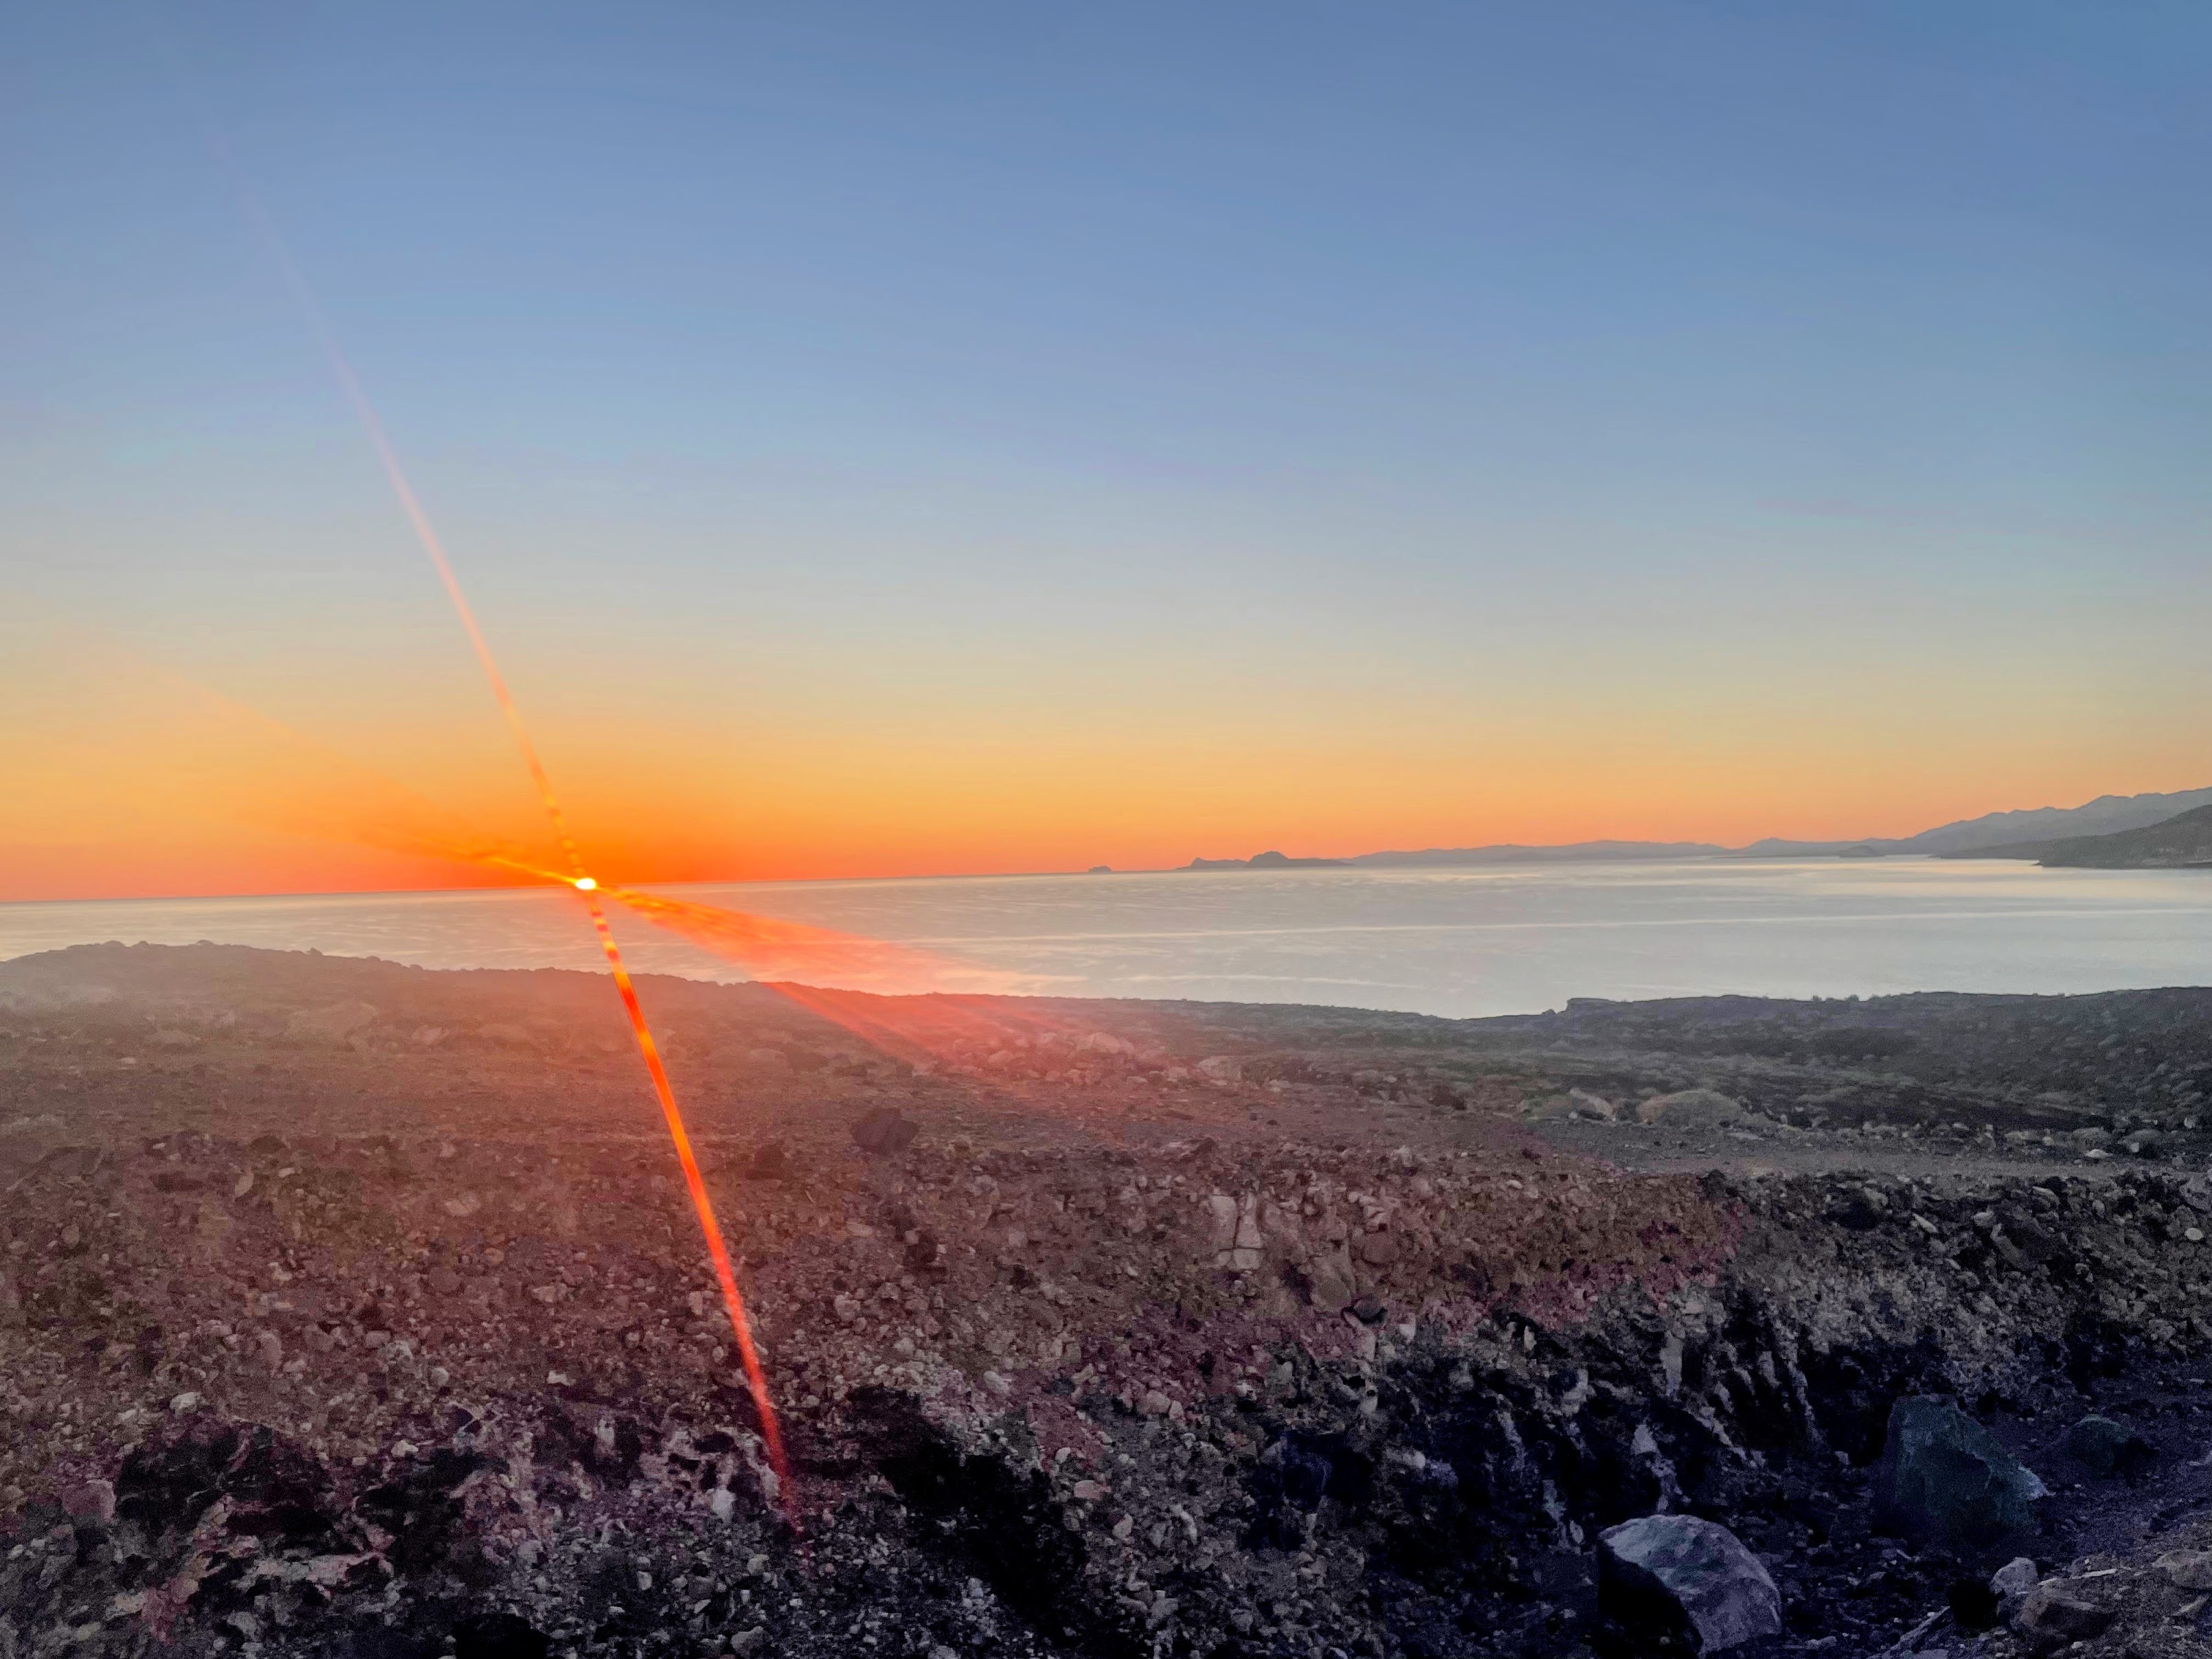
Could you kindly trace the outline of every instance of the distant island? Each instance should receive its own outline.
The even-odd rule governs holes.
[[[1188,871],[1215,871],[1305,867],[1345,867],[1357,860],[1322,858],[1292,858],[1279,851],[1267,851],[1246,860],[1194,858],[1189,864],[1179,868]]]
[[[2172,793],[2101,797],[2076,807],[2004,811],[1942,825],[1905,838],[1854,838],[1818,842],[1767,837],[1740,848],[1705,842],[1604,840],[1547,846],[1508,843],[1466,848],[1382,851],[1341,859],[1289,856],[1272,850],[1245,859],[1194,858],[1182,872],[1223,872],[1316,867],[1413,868],[1584,861],[1680,861],[1724,857],[1872,859],[1896,855],[2034,860],[2051,867],[2172,868],[2212,866],[2212,787]]]

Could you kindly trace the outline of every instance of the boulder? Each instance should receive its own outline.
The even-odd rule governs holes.
[[[1893,1405],[1875,1480],[1874,1511],[1878,1526],[1905,1536],[1971,1553],[1990,1553],[2035,1533],[2040,1523],[2036,1504],[2049,1494],[2042,1480],[2000,1445],[1989,1432],[1947,1399],[1909,1395]]]
[[[2155,1462],[2155,1452],[2144,1437],[2130,1426],[2100,1415],[2087,1415],[2069,1429],[2063,1443],[2066,1455],[2094,1477],[2105,1480],[2118,1475],[2133,1478],[2147,1471]]]
[[[1781,1630],[1778,1592],[1765,1568],[1733,1534],[1717,1523],[1683,1515],[1661,1514],[1626,1522],[1601,1534],[1599,1555],[1600,1605],[1613,1620],[1633,1627],[1655,1620],[1689,1629],[1698,1652],[1713,1653]]]
[[[1637,1109],[1638,1121],[1645,1123],[1663,1123],[1672,1127],[1697,1127],[1716,1126],[1741,1120],[1746,1109],[1734,1098],[1712,1089],[1695,1088],[1654,1097],[1643,1102]]]

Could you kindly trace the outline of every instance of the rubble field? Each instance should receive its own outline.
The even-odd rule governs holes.
[[[605,980],[556,971],[448,973],[246,948],[98,945],[0,963],[0,1659],[161,1654],[503,1659],[598,1656],[2173,1656],[2212,1652],[2211,993],[1575,1004],[1547,1016],[1463,1022],[1338,1009],[959,997],[896,999],[656,978],[641,982],[750,1304],[791,1458],[773,1468],[658,1113]]]

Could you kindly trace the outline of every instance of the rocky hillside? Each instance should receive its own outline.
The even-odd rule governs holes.
[[[1583,1006],[1535,1021],[1466,1025],[1334,1012],[1158,1005],[805,1003],[766,989],[650,983],[757,1320],[794,1457],[788,1486],[770,1469],[663,1139],[588,975],[453,975],[214,949],[74,951],[1,969],[0,1653],[495,1659],[630,1655],[1378,1656],[2048,1653],[2154,1659],[2203,1650],[2212,1428],[2212,1190],[2191,1117],[2205,1022],[2175,997]],[[1875,1103],[1830,1121],[1803,1107],[1822,1079]]]

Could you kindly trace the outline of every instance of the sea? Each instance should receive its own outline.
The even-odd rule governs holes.
[[[2047,994],[2212,983],[2212,871],[2050,871],[2017,861],[1764,860],[1057,875],[694,884],[652,890],[693,901],[907,945],[937,963],[933,988],[1044,995],[1310,1004],[1467,1017],[1545,1011],[1580,997],[1626,1000],[1713,994],[1840,997],[1935,989]],[[384,959],[436,968],[602,967],[578,897],[562,889],[0,904],[0,960],[81,943],[212,941]],[[635,970],[730,981],[745,970],[617,908],[615,928]]]

